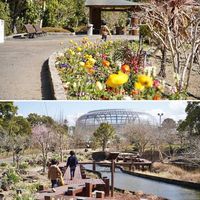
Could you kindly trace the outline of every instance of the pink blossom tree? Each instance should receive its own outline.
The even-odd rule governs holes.
[[[38,147],[41,151],[42,155],[43,167],[43,172],[47,171],[46,170],[46,167],[48,158],[48,154],[51,150],[54,146],[55,148],[55,144],[54,137],[55,139],[55,134],[51,125],[43,124],[39,125],[37,125],[32,128],[32,140],[34,145],[38,146]]]

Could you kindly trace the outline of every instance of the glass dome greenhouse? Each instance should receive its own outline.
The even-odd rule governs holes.
[[[104,110],[97,110],[91,111],[85,114],[78,118],[76,122],[76,129],[79,133],[90,134],[94,132],[99,126],[102,123],[108,123],[112,125],[116,130],[117,133],[120,134],[125,126],[131,123],[140,124],[146,124],[152,126],[157,126],[156,118],[149,114],[142,112],[137,112],[132,110],[124,109],[106,109]]]

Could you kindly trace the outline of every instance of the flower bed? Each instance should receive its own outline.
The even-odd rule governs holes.
[[[156,76],[156,67],[152,66],[146,65],[146,52],[141,49],[138,42],[122,41],[121,40],[104,42],[91,42],[85,37],[79,44],[71,40],[71,44],[69,48],[65,49],[64,52],[59,54],[56,59],[56,67],[62,80],[63,86],[66,92],[66,99],[101,100],[114,100],[130,99],[140,100],[138,99],[156,100],[170,98],[174,93],[167,96],[164,94],[165,88],[165,82]]]

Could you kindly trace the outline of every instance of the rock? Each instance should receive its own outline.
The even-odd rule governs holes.
[[[9,186],[5,184],[3,184],[2,183],[1,188],[3,191],[8,191],[9,190]]]
[[[4,194],[0,194],[0,200],[4,200],[5,198],[4,199]]]

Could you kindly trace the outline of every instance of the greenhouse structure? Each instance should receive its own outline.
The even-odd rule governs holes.
[[[157,122],[155,118],[151,115],[143,112],[137,112],[132,110],[124,109],[109,109],[105,110],[97,110],[91,111],[79,117],[77,121],[76,122],[76,131],[74,131],[80,133],[78,134],[91,135],[98,128],[101,123],[108,123],[112,125],[116,130],[116,133],[120,135],[123,131],[124,127],[131,123],[132,124],[147,124],[151,126],[157,126]]]

